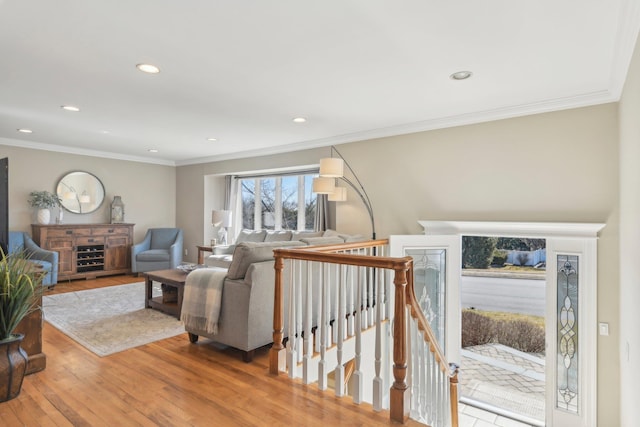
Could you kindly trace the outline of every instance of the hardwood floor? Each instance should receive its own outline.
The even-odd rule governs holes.
[[[86,349],[45,322],[43,336],[47,365],[45,370],[26,377],[20,395],[11,401],[0,404],[0,426],[279,426],[311,426],[342,425],[355,426],[394,425],[387,411],[375,413],[369,404],[356,405],[348,398],[338,399],[329,392],[320,392],[315,385],[306,386],[282,376],[275,377],[268,374],[268,348],[257,349],[253,363],[243,363],[239,351],[217,347],[206,339],[192,345],[185,334],[101,358]],[[51,293],[57,293],[143,281],[130,275],[59,283]],[[406,425],[416,426],[421,424],[409,420]]]

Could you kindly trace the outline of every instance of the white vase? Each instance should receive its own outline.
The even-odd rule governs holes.
[[[39,224],[49,224],[50,220],[50,210],[46,208],[42,208],[37,210],[37,220]]]

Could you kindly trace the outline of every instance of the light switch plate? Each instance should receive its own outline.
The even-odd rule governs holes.
[[[603,336],[608,336],[609,334],[609,324],[607,323],[602,322],[600,323],[599,324],[599,334]]]

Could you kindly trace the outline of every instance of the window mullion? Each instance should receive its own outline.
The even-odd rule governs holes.
[[[281,230],[282,228],[283,209],[282,202],[282,177],[277,177],[275,180],[275,225],[274,230]]]
[[[261,179],[257,178],[255,181],[255,190],[254,213],[254,230],[260,230],[262,227],[262,196]]]
[[[298,178],[298,198],[297,205],[298,203],[297,222],[297,230],[305,230],[306,226],[306,220],[305,216],[306,212],[306,207],[305,181],[305,176],[301,174]]]

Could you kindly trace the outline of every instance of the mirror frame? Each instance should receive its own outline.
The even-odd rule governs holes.
[[[67,173],[60,178],[56,185],[56,194],[60,200],[60,204],[66,211],[77,214],[87,214],[92,213],[99,209],[104,202],[106,194],[104,186],[100,179],[90,172],[76,170]],[[83,180],[78,183],[78,179]],[[66,178],[67,182],[63,182]],[[86,201],[82,200],[86,197]]]

